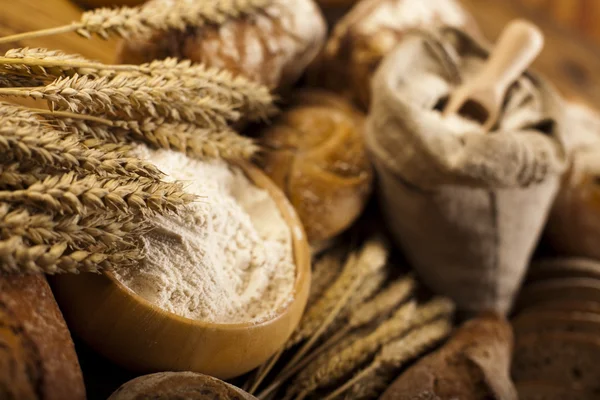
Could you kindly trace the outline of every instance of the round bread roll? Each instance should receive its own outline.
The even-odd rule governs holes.
[[[320,10],[313,0],[274,0],[272,4],[259,12],[226,22],[220,26],[206,25],[190,27],[184,31],[157,32],[149,38],[138,38],[121,42],[117,56],[118,62],[129,64],[139,64],[169,57],[187,59],[209,66],[227,70],[236,75],[242,75],[275,90],[282,90],[291,87],[318,54],[325,40],[326,34],[326,23]],[[169,7],[170,0],[151,0],[152,6]]]
[[[216,378],[198,373],[188,372],[163,372],[142,376],[134,379],[124,384],[111,395],[108,400],[134,400],[157,399],[182,400],[256,400],[255,397],[232,385],[226,383]]]
[[[310,84],[330,89],[349,97],[364,109],[368,109],[370,102],[370,81],[381,60],[399,43],[408,32],[414,29],[425,29],[447,25],[463,29],[476,37],[481,37],[473,19],[457,0],[361,0],[343,17],[335,25],[322,53],[310,69],[308,79]]]
[[[575,153],[573,166],[571,172],[567,177],[556,199],[550,214],[546,230],[546,236],[553,250],[562,255],[593,258],[600,261],[600,144],[585,150],[581,150]]]
[[[371,166],[364,148],[362,134],[364,116],[343,99],[331,93],[313,90],[294,93],[295,103],[263,132],[261,140],[266,152],[259,162],[265,171],[286,194],[298,213],[305,227],[309,241],[314,246],[332,238],[350,226],[361,213],[370,196],[373,176]]]

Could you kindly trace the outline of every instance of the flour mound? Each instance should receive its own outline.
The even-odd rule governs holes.
[[[240,170],[221,160],[202,161],[191,159],[183,154],[168,150],[152,150],[140,145],[136,150],[138,157],[151,161],[172,180],[183,181],[187,191],[201,197],[176,215],[154,216],[152,222],[154,229],[141,238],[144,260],[137,267],[119,269],[116,274],[118,280],[145,299],[165,310],[192,319],[220,323],[262,322],[274,316],[275,310],[291,301],[296,272],[293,260],[291,233],[273,200],[267,192],[254,186]]]

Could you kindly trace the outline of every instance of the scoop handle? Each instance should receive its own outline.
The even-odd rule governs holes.
[[[487,62],[479,74],[478,78],[479,82],[489,82],[490,86],[495,86],[496,90],[502,92],[524,72],[538,55],[542,49],[544,44],[544,37],[540,29],[532,23],[525,20],[518,19],[511,22],[503,31],[496,45]]]

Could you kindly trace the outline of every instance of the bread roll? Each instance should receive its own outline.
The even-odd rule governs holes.
[[[351,11],[337,23],[322,53],[309,73],[310,83],[331,89],[348,96],[364,109],[368,108],[370,100],[370,79],[383,57],[394,48],[412,28],[430,28],[441,25],[447,25],[463,28],[470,33],[478,36],[479,34],[473,19],[456,0],[362,0],[353,7]]]
[[[124,384],[111,395],[108,400],[134,400],[157,399],[182,400],[256,400],[256,398],[236,387],[213,377],[197,373],[189,372],[163,372],[142,376],[134,379]]]
[[[561,255],[590,258],[600,260],[600,145],[596,144],[595,146],[577,151],[573,155],[574,160],[571,172],[565,179],[552,208],[546,230],[546,237],[553,250]]]
[[[81,372],[71,337],[45,278],[40,275],[30,275],[4,276],[0,275],[0,399],[76,400],[85,398],[85,390]]]
[[[514,400],[518,398],[513,384],[509,377],[510,365],[513,343],[513,336],[510,324],[504,318],[491,314],[487,314],[467,322],[457,330],[448,343],[439,350],[422,359],[403,373],[385,392],[380,400],[416,400],[425,399],[448,400],[454,399],[467,400],[485,400],[489,399]]]
[[[372,179],[372,171],[362,141],[362,129],[364,116],[343,99],[328,92],[316,91],[301,91],[294,94],[295,102],[290,108],[281,114],[277,120],[262,133],[261,143],[266,150],[260,162],[265,171],[286,194],[298,213],[305,227],[309,241],[314,245],[330,239],[350,226],[361,213],[371,193]]]
[[[266,85],[272,89],[282,89],[290,87],[301,75],[306,67],[317,55],[325,39],[326,25],[320,10],[312,0],[274,0],[273,4],[261,12],[228,22],[220,26],[190,27],[186,32],[156,32],[153,37],[122,42],[118,51],[118,61],[122,63],[138,64],[168,57],[187,58],[210,67],[218,67],[249,78]],[[167,8],[170,0],[153,0],[154,4],[164,3]]]

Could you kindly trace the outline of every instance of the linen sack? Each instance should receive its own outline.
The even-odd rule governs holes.
[[[373,77],[371,110],[368,117],[365,141],[377,172],[380,203],[392,234],[423,281],[435,292],[453,298],[461,310],[469,314],[485,310],[508,313],[544,225],[566,164],[567,148],[561,122],[561,101],[553,89],[534,73],[526,73],[508,90],[499,123],[490,133],[483,132],[480,123],[455,115],[443,117],[441,112],[451,90],[462,81],[470,78],[482,65],[489,52],[472,38],[455,29],[447,28],[434,32],[412,32],[386,58]]]

